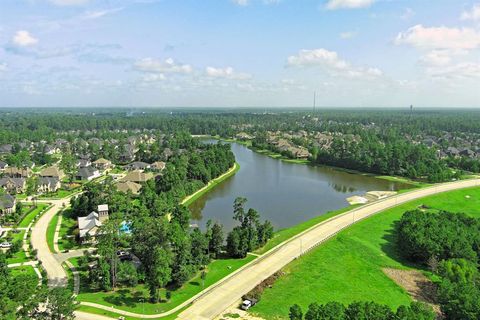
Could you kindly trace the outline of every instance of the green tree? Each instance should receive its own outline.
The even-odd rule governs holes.
[[[289,312],[289,319],[292,320],[302,320],[303,318],[303,313],[301,308],[298,304],[294,304],[294,305],[290,307]]]

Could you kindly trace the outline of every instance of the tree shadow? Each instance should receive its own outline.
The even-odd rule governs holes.
[[[137,305],[138,301],[138,297],[134,296],[130,296],[130,291],[126,289],[121,289],[117,291],[116,290],[116,294],[112,296],[105,297],[104,300],[109,303],[116,306],[127,306],[131,308],[135,308]]]
[[[400,221],[394,221],[390,228],[385,233],[382,239],[387,241],[381,245],[381,249],[386,256],[398,262],[407,267],[422,270],[427,270],[428,268],[424,265],[412,262],[406,259],[402,256],[398,247],[398,242],[401,241],[398,237],[396,233],[396,228],[399,222]]]

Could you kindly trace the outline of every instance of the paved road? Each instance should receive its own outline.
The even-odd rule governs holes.
[[[99,315],[94,315],[94,314],[77,311],[75,313],[75,319],[80,320],[111,320],[116,318],[112,318]]]
[[[309,229],[288,242],[278,246],[235,274],[200,297],[186,310],[179,315],[178,319],[195,320],[213,319],[251,290],[258,284],[302,254],[320,244],[343,229],[360,220],[400,204],[436,193],[480,185],[480,180],[476,179],[443,184],[402,194],[384,199],[337,216]]]
[[[67,286],[68,281],[66,272],[50,250],[47,243],[47,230],[49,223],[58,212],[63,209],[63,203],[68,207],[70,200],[68,197],[67,199],[57,200],[37,200],[37,202],[51,203],[52,207],[45,212],[35,224],[32,228],[31,241],[33,248],[37,250],[37,255],[38,259],[42,264],[47,274],[48,282],[49,286]]]

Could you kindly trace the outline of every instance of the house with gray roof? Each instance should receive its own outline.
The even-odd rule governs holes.
[[[101,175],[98,169],[93,167],[81,167],[83,168],[79,168],[79,169],[75,176],[76,180],[89,181],[90,181],[101,176]]]
[[[10,177],[2,177],[4,178],[0,178],[0,187],[4,189],[7,192],[11,194],[21,193],[25,192],[26,188],[26,179],[24,178]]]
[[[5,195],[0,195],[0,215],[9,214],[14,212],[15,211],[16,203],[16,198],[8,194],[3,194]]]
[[[46,193],[55,192],[61,187],[61,183],[59,179],[55,177],[40,177],[38,178],[37,187],[37,191],[41,193]]]

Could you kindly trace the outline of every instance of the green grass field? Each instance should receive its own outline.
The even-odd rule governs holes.
[[[75,188],[77,189],[68,190],[60,189],[57,191],[53,193],[45,194],[38,197],[40,199],[62,199],[67,197],[80,191],[81,191],[81,188]]]
[[[19,267],[11,268],[10,271],[12,275],[13,276],[17,276],[21,274],[26,274],[33,277],[37,278],[38,277],[34,270],[35,269],[31,266],[21,266]]]
[[[174,308],[209,286],[215,283],[226,276],[254,259],[254,256],[250,255],[243,259],[227,259],[215,260],[208,265],[207,274],[204,285],[202,287],[202,281],[199,274],[180,288],[172,292],[171,299],[167,302],[152,304],[148,302],[148,290],[144,285],[139,285],[134,288],[122,288],[118,289],[114,292],[89,292],[87,288],[82,284],[86,281],[85,274],[82,274],[81,281],[81,291],[77,298],[80,301],[86,301],[114,307],[118,309],[139,313],[152,314],[161,313]],[[166,289],[161,289],[161,297],[165,298]],[[142,303],[142,297],[146,302]]]
[[[25,215],[25,216],[19,224],[18,227],[27,227],[39,213],[43,210],[48,207],[48,204],[42,203],[38,203],[36,207]],[[31,210],[28,208],[26,208],[26,210]],[[28,205],[30,204],[25,204]]]
[[[475,217],[480,217],[480,188],[471,188],[437,195],[417,200],[383,212],[359,223],[343,231],[333,238],[287,266],[284,270],[286,274],[275,283],[272,288],[265,291],[260,302],[250,311],[266,319],[288,319],[288,308],[293,304],[297,303],[305,310],[309,304],[315,301],[321,303],[332,301],[338,301],[346,304],[356,300],[371,300],[388,305],[394,309],[402,304],[408,304],[411,300],[408,294],[383,273],[382,268],[388,267],[408,269],[414,267],[401,259],[396,251],[395,238],[393,232],[394,224],[406,210],[414,209],[423,204],[438,210],[446,210],[454,212],[464,212]]]
[[[55,231],[59,217],[59,214],[56,214],[50,221],[47,230],[47,243],[49,248],[51,252],[55,252],[54,249],[54,237]]]
[[[77,229],[77,223],[75,219],[71,217],[69,209],[62,211],[62,219],[61,226],[59,232],[59,240],[58,245],[60,251],[77,249],[81,247],[76,240],[74,234],[75,229]]]
[[[94,314],[101,315],[113,318],[113,319],[117,319],[122,315],[120,314],[111,312],[88,306],[86,306],[80,305],[77,310]],[[168,316],[163,317],[159,318],[150,318],[148,319],[159,320],[157,319],[166,320],[173,320],[177,318],[178,314],[180,314],[186,308],[182,308],[182,309]],[[124,316],[124,320],[139,320],[143,318],[138,318],[134,317]]]

